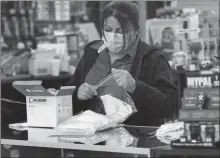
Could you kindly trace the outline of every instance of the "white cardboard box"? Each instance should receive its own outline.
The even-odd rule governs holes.
[[[49,92],[41,85],[42,81],[14,81],[13,83],[13,87],[19,91],[21,93],[26,96],[27,119],[27,122],[28,126],[33,127],[55,127],[60,123],[73,115],[72,110],[72,94],[75,90],[75,86],[67,86],[61,87],[57,95],[54,95]]]
[[[52,74],[51,70],[51,66],[49,62],[49,60],[54,59],[54,58],[56,55],[56,51],[54,50],[37,50],[34,54],[33,53],[31,58],[29,58],[28,63],[29,74],[36,76],[46,75],[50,75]]]

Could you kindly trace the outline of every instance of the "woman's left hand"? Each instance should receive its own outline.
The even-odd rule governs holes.
[[[112,68],[112,70],[113,76],[117,84],[122,87],[126,90],[131,93],[134,92],[134,91],[136,87],[136,83],[134,79],[128,71],[121,69],[116,69]]]

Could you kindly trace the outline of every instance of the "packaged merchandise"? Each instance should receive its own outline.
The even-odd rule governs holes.
[[[89,110],[85,111],[66,120],[59,125],[55,130],[57,135],[82,135],[80,136],[87,135],[93,135],[95,132],[111,128],[119,126],[117,125],[123,122],[134,112],[131,106],[131,105],[128,104],[120,100],[109,95],[104,95],[106,96],[101,96],[101,98],[103,102],[106,113],[106,115],[100,114],[94,112]]]
[[[26,97],[27,119],[27,123],[29,127],[55,127],[63,121],[72,116],[72,93],[74,92],[75,88],[74,86],[67,86],[61,87],[57,95],[54,95],[49,92],[43,87],[42,86],[42,81],[14,81],[12,85],[12,86]]]
[[[105,142],[105,145],[110,146],[117,146],[122,147],[133,146],[136,138],[129,133],[126,129],[122,127],[117,127],[119,128],[114,128],[102,131],[96,132],[94,135],[81,137],[67,136],[63,136],[59,137],[59,142],[72,143],[77,143],[77,142],[89,145],[97,144],[101,142]]]

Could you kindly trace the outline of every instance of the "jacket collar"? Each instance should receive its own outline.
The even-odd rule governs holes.
[[[139,78],[140,73],[143,62],[143,59],[148,56],[155,50],[158,48],[154,47],[153,47],[147,44],[140,39],[137,45],[137,51],[135,55],[134,59],[132,63],[131,70],[131,74],[135,79]],[[98,52],[97,51],[101,46],[103,43],[103,41],[99,40],[97,40],[92,42],[88,44],[87,44],[85,48],[86,48],[90,47],[91,49],[88,53],[92,55],[93,57],[93,61],[91,63],[93,64],[98,56]]]
[[[143,59],[149,55],[152,54],[150,53],[157,49],[157,48],[151,46],[147,44],[140,39],[138,43],[136,55],[135,54],[134,60],[132,64],[131,70],[131,74],[134,78],[138,79],[136,78],[139,78],[140,73],[143,62]]]

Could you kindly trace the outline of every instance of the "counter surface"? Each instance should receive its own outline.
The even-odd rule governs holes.
[[[87,143],[79,143],[81,142],[71,138],[63,137],[49,137],[53,131],[53,129],[41,128],[29,128],[25,131],[19,131],[15,130],[5,127],[2,128],[1,135],[1,144],[14,145],[21,146],[38,147],[42,147],[64,149],[70,149],[94,151],[120,153],[141,154],[150,156],[150,149],[167,145],[159,141],[154,135],[152,137],[151,133],[156,131],[158,127],[150,127],[132,126],[124,125],[123,127],[119,127],[118,130],[114,129],[109,130],[101,132],[95,137],[88,139],[87,137]],[[116,130],[116,132],[112,132],[112,130]],[[124,135],[121,133],[127,133]]]

